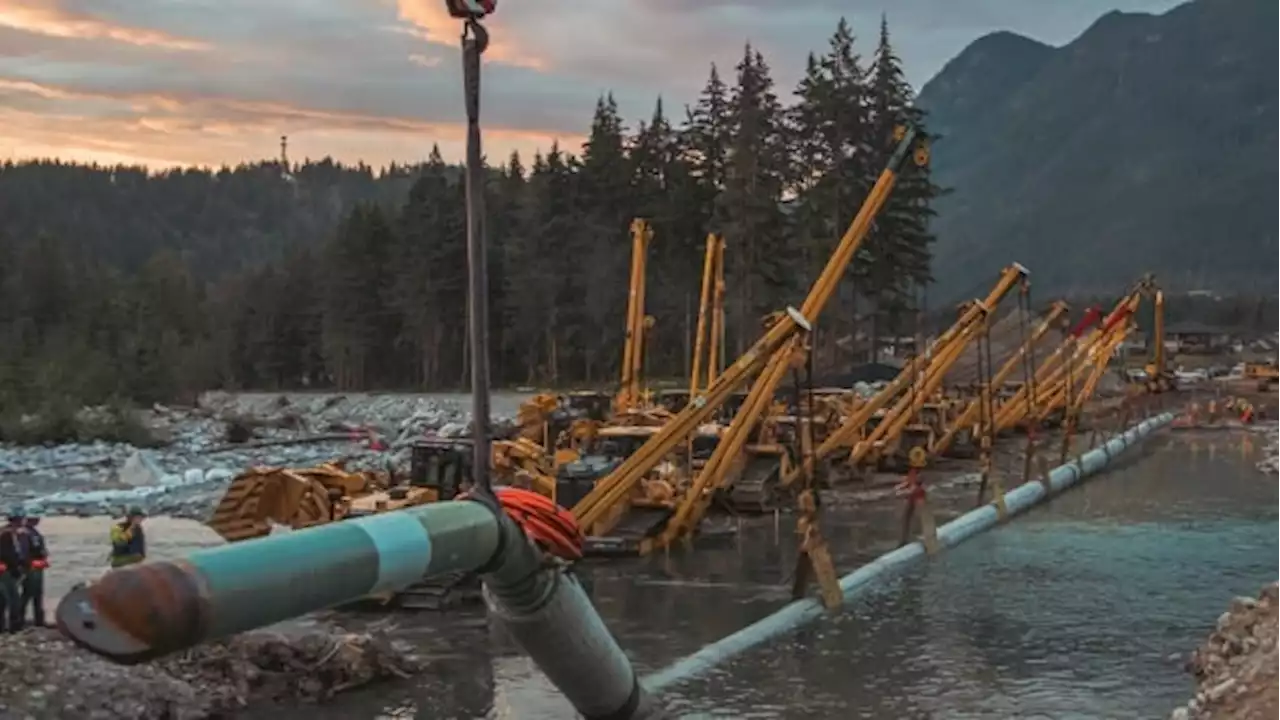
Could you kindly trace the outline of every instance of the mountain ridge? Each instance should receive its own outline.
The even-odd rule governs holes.
[[[1039,286],[1058,292],[1114,288],[1151,269],[1168,287],[1274,291],[1277,283],[1276,226],[1270,215],[1278,185],[1272,158],[1277,152],[1275,75],[1269,71],[1277,9],[1254,0],[1194,0],[1161,14],[1111,12],[1100,17],[1073,41],[1057,48],[1010,33],[994,33],[974,41],[922,88],[917,103],[930,113],[929,128],[941,136],[933,151],[936,182],[955,191],[937,202],[935,268],[942,294],[968,286],[1013,259],[1028,265]]]

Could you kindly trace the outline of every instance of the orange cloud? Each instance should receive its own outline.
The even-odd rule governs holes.
[[[462,26],[458,19],[451,17],[440,0],[395,0],[399,18],[410,23],[419,31],[416,35],[431,42],[459,46]],[[495,33],[485,53],[487,59],[504,64],[538,70],[547,70],[548,62],[530,49],[509,39],[513,33]],[[501,23],[495,19],[489,23],[501,28]]]
[[[209,49],[209,45],[201,41],[177,37],[163,32],[141,28],[118,25],[85,14],[72,12],[59,8],[55,0],[0,0],[0,26],[53,37],[75,39],[105,39],[133,45],[184,51],[196,51]]]
[[[421,160],[436,143],[448,158],[462,159],[465,146],[465,127],[460,123],[434,123],[412,118],[386,117],[229,98],[184,97],[172,95],[92,91],[0,78],[0,95],[23,96],[41,106],[19,110],[19,103],[0,103],[0,115],[0,158],[52,157],[110,164],[140,164],[152,167],[207,165],[252,161],[273,155],[280,135],[289,134],[292,157],[329,157],[352,162],[361,160],[374,165]],[[495,128],[486,131],[486,155],[500,160],[514,150],[527,155],[560,139],[563,145],[581,143],[581,137],[557,137],[552,134],[515,128]]]

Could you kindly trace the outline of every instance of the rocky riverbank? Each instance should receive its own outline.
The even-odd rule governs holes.
[[[1277,654],[1277,583],[1272,583],[1264,588],[1257,599],[1245,597],[1236,598],[1228,611],[1219,617],[1215,629],[1203,645],[1194,652],[1187,667],[1197,679],[1197,694],[1190,702],[1172,713],[1171,720],[1250,720],[1277,717],[1277,669],[1280,658]]]
[[[282,702],[318,702],[345,691],[381,680],[408,677],[422,669],[422,662],[386,630],[351,635],[331,626],[249,632],[222,642],[206,644],[180,655],[136,666],[119,666],[72,645],[54,629],[33,629],[0,638],[0,717],[80,720],[124,718],[143,720],[195,720],[227,716],[250,706]]]
[[[32,447],[0,444],[0,505],[38,506],[48,514],[96,515],[117,513],[124,505],[141,505],[151,513],[202,518],[233,476],[252,465],[305,466],[344,457],[354,467],[382,467],[407,463],[407,445],[428,433],[454,437],[466,433],[470,419],[465,396],[406,394],[326,394],[208,393],[192,408],[155,407],[141,413],[141,421],[161,440],[159,447],[146,449],[123,443],[94,442]],[[496,396],[494,406],[496,422],[513,415],[523,396]]]
[[[1259,461],[1257,466],[1260,471],[1273,475],[1280,475],[1280,425],[1273,423],[1267,426],[1257,428],[1257,432],[1267,435],[1266,443],[1262,451],[1263,459]]]

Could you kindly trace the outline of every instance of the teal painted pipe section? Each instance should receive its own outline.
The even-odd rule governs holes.
[[[281,533],[261,540],[240,542],[194,552],[185,559],[189,568],[201,578],[207,590],[209,638],[217,638],[339,604],[350,599],[354,589],[373,588],[379,575],[379,558],[370,533],[352,523],[342,522],[307,531]]]
[[[646,677],[642,684],[653,692],[658,693],[698,676],[744,652],[823,616],[826,612],[818,601],[807,598],[790,603],[774,613]],[[1048,476],[1050,491],[1039,481],[1026,482],[1004,495],[1010,518],[1103,469],[1114,459],[1172,421],[1174,415],[1165,413],[1146,420],[1097,448],[1081,455],[1071,462],[1053,469]],[[840,579],[840,585],[846,602],[860,595],[864,590],[927,557],[923,543],[916,541],[885,554]],[[938,528],[939,545],[945,550],[997,525],[1000,519],[993,504],[987,504]]]
[[[77,644],[121,662],[140,662],[210,640],[257,628],[372,595],[399,590],[428,576],[480,569],[493,560],[499,551],[500,523],[511,524],[502,514],[479,502],[459,501],[430,504],[197,551],[177,562],[150,562],[110,572],[93,585],[78,587],[64,597],[57,610],[59,626]]]

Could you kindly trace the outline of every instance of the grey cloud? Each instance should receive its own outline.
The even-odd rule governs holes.
[[[692,100],[714,61],[728,78],[746,40],[751,39],[767,56],[782,94],[793,89],[808,51],[822,48],[842,14],[850,20],[865,58],[873,49],[881,13],[887,10],[894,39],[911,81],[918,87],[969,42],[988,32],[1005,28],[1053,43],[1066,42],[1109,8],[1161,11],[1174,4],[1173,0],[653,0],[524,0],[504,2],[492,27],[549,60],[548,73],[491,64],[485,76],[485,116],[493,125],[566,134],[584,133],[596,96],[611,88],[631,122],[648,117],[655,98],[663,93],[670,114],[679,117],[681,105]],[[209,41],[213,51],[170,54],[103,41],[74,41],[32,36],[0,29],[0,75],[117,92],[237,98],[342,112],[412,118],[430,122],[459,122],[462,116],[457,49],[392,30],[400,23],[393,3],[383,0],[181,0],[64,0],[60,7],[124,24]],[[427,68],[410,60],[413,54],[440,60]]]

